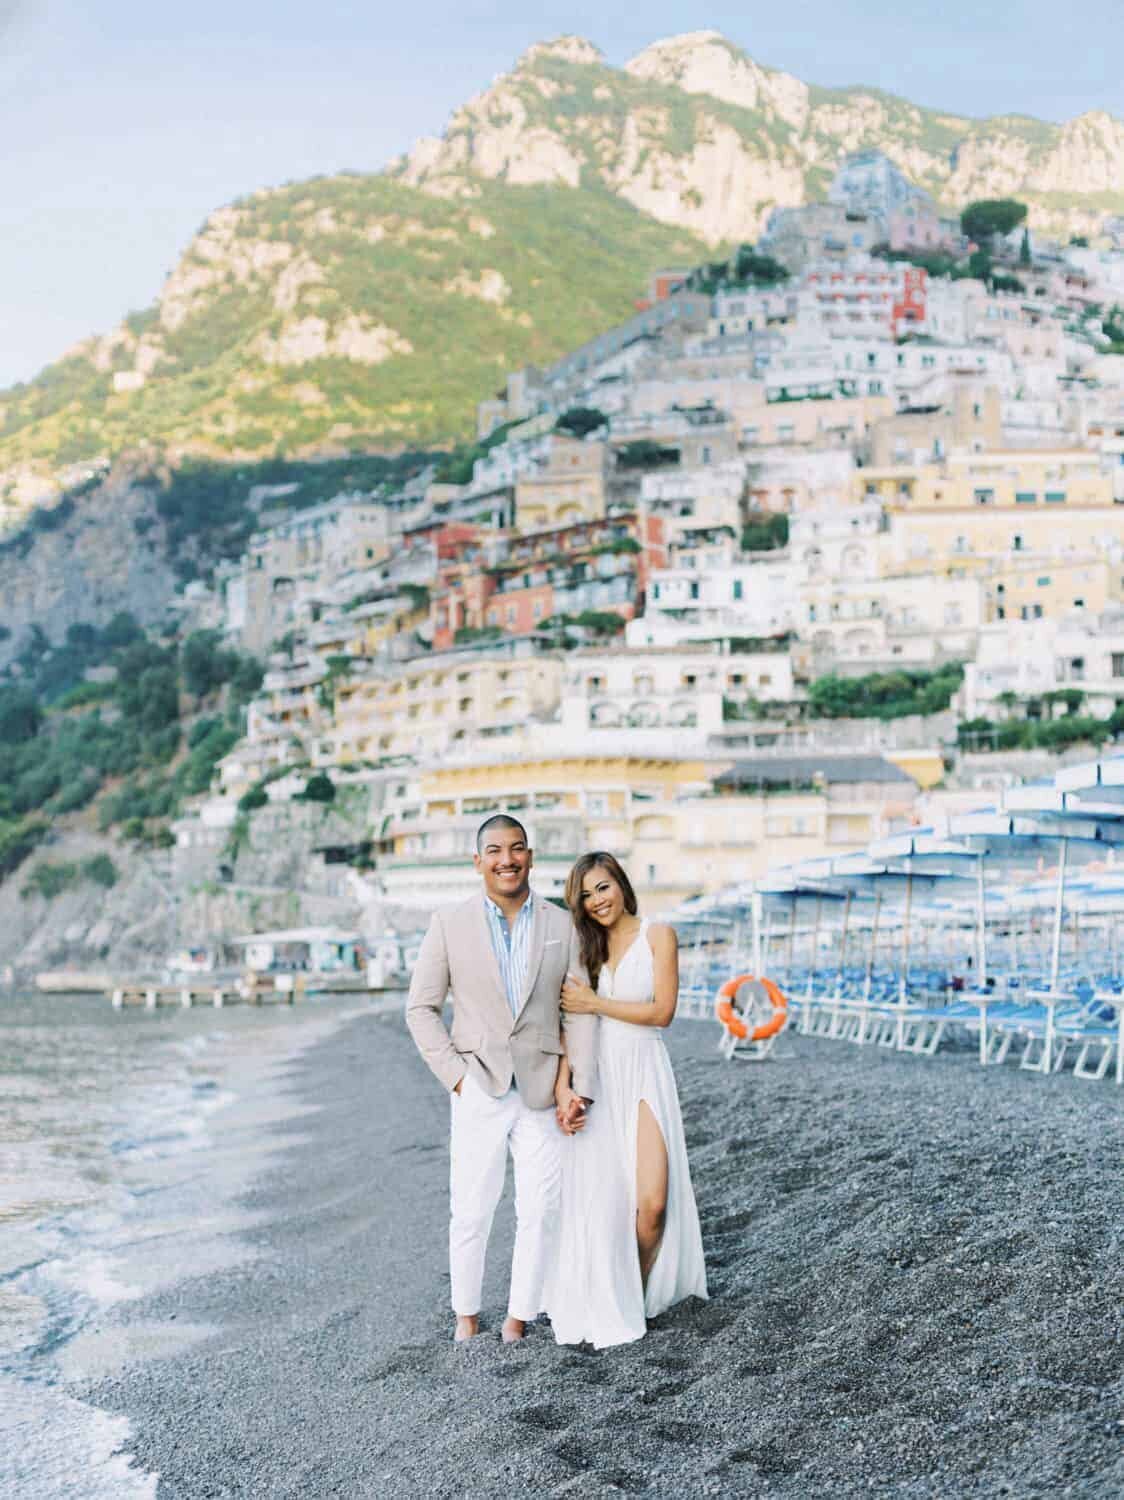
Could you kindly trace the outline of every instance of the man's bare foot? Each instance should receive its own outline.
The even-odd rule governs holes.
[[[503,1343],[507,1344],[519,1342],[525,1337],[526,1331],[525,1321],[508,1316],[505,1320],[501,1332],[501,1338]]]
[[[477,1315],[467,1316],[457,1315],[454,1336],[454,1342],[464,1342],[476,1336],[479,1332],[479,1324]]]

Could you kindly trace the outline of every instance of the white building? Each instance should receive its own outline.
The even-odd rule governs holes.
[[[799,571],[787,557],[775,562],[737,561],[701,570],[691,566],[655,570],[650,577],[645,614],[625,627],[628,646],[678,646],[691,641],[770,637],[784,634],[794,628]]]
[[[636,648],[624,653],[585,651],[570,655],[563,687],[560,730],[564,743],[583,745],[596,754],[600,738],[612,742],[618,752],[625,746],[634,754],[666,753],[669,731],[674,731],[676,750],[703,749],[709,738],[721,733],[726,718],[757,702],[791,701],[795,692],[791,661],[786,651],[732,651],[715,647],[686,648]]]
[[[965,718],[1000,719],[1024,707],[1027,701],[1061,689],[1076,688],[1086,695],[1080,711],[1107,718],[1124,698],[1124,612],[1112,611],[1093,619],[1077,614],[1060,619],[1006,620],[986,625],[981,630],[974,660],[967,663],[957,705]]]
[[[891,664],[925,669],[948,660],[972,657],[985,615],[985,593],[978,579],[929,577],[921,584],[916,577],[865,578],[809,580],[800,593],[797,634],[811,650],[817,673],[837,667],[863,665],[870,671]]]

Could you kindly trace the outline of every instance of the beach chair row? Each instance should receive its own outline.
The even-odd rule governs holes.
[[[1032,986],[957,992],[912,989],[904,998],[888,984],[871,985],[866,993],[853,982],[826,991],[793,989],[789,1003],[796,1029],[804,1034],[862,1045],[876,1045],[920,1056],[933,1056],[944,1040],[956,1037],[974,1042],[982,1066],[1001,1065],[1013,1058],[1023,1070],[1055,1074],[1069,1065],[1077,1078],[1096,1081],[1111,1076],[1118,1085],[1124,1085],[1124,999],[1119,991],[1088,986],[1063,990]]]

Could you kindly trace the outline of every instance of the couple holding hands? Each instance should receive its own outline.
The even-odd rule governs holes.
[[[474,861],[484,892],[435,913],[420,949],[407,1004],[407,1024],[424,1060],[451,1096],[449,1273],[457,1342],[477,1335],[486,1245],[512,1153],[517,1223],[504,1342],[516,1342],[540,1312],[549,1313],[556,1341],[605,1347],[644,1337],[646,1320],[687,1296],[707,1297],[703,1251],[674,1077],[662,1035],[675,1013],[678,991],[677,943],[673,928],[641,920],[628,875],[611,854],[583,854],[568,875],[567,913],[531,891],[529,880],[533,859],[526,832],[516,819],[497,813],[478,829]],[[442,1018],[448,993],[453,1001],[451,1031]]]

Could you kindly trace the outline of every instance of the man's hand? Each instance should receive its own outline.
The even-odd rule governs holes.
[[[586,1125],[585,1113],[586,1102],[568,1086],[560,1085],[555,1089],[556,1116],[559,1127],[565,1134],[571,1135],[576,1133]]]

